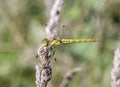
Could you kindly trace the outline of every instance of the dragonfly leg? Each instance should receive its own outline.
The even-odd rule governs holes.
[[[36,54],[36,58],[38,58],[38,54]]]
[[[55,50],[53,46],[51,46],[50,49],[50,56],[54,56],[55,54]]]
[[[51,49],[52,53],[51,53],[53,58],[54,58],[55,63],[57,59],[55,58],[56,52],[54,47],[52,45]]]

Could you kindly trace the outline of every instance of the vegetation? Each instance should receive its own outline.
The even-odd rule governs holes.
[[[51,58],[51,63],[53,70],[53,75],[50,84],[53,87],[59,87],[63,79],[64,74],[69,70],[75,67],[81,67],[82,69],[73,79],[70,83],[68,87],[111,87],[110,72],[111,72],[113,56],[114,54],[114,50],[118,47],[120,47],[120,10],[119,12],[120,6],[120,0],[65,0],[64,5],[62,9],[60,22],[58,27],[62,25],[67,25],[70,27],[73,34],[75,38],[95,38],[100,41],[97,43],[84,43],[72,44],[68,46],[66,45],[62,45],[56,48],[57,52],[55,56],[56,62]],[[35,80],[35,64],[38,58],[35,58],[37,49],[40,45],[40,41],[45,37],[43,31],[45,34],[45,25],[49,19],[49,15],[48,15],[53,3],[49,0],[1,0],[0,3],[0,87],[36,87]]]

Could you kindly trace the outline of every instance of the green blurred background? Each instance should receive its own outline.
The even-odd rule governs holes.
[[[75,67],[81,67],[82,71],[76,75],[68,87],[111,87],[111,83],[110,76],[112,66],[112,62],[114,54],[114,50],[118,47],[120,47],[120,0],[65,0],[61,14],[59,25],[68,25],[70,28],[75,38],[95,38],[99,39],[99,43],[81,43],[68,45],[62,45],[59,47],[57,47],[57,51],[55,56],[57,60],[56,62],[51,58],[51,63],[53,70],[53,75],[52,79],[49,84],[49,87],[59,87],[62,81],[64,74],[69,70]],[[50,10],[55,0],[0,0],[0,87],[36,87],[35,82],[35,64],[37,59],[35,57],[37,49],[40,45],[40,41],[44,38],[45,28],[45,24],[48,22]]]

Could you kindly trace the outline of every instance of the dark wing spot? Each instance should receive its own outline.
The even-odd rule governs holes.
[[[56,14],[59,15],[60,13],[60,11],[57,11]]]

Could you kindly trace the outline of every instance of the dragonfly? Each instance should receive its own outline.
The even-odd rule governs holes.
[[[55,46],[58,46],[64,44],[78,43],[89,42],[98,42],[98,40],[96,39],[76,39],[66,38],[62,38],[59,36],[53,36],[51,39],[45,38],[41,41],[41,46],[45,47],[49,47],[51,49],[49,50],[53,52],[50,54],[54,55],[55,53],[55,48],[54,50]],[[64,25],[63,27],[65,27]]]
[[[97,39],[68,39],[60,38],[59,36],[55,36],[50,40],[46,38],[43,39],[41,43],[41,45],[46,47],[57,46],[63,44],[67,44],[76,43],[89,42],[98,42]]]
[[[50,39],[44,38],[41,43],[42,46],[49,47],[50,47],[54,46],[52,47],[57,46],[63,44],[67,44],[76,43],[89,42],[98,42],[98,40],[96,39],[76,39],[66,38],[62,38],[59,36],[54,36]],[[68,27],[64,25],[61,27],[66,28],[67,27],[68,29]],[[63,33],[65,33],[64,31]]]

